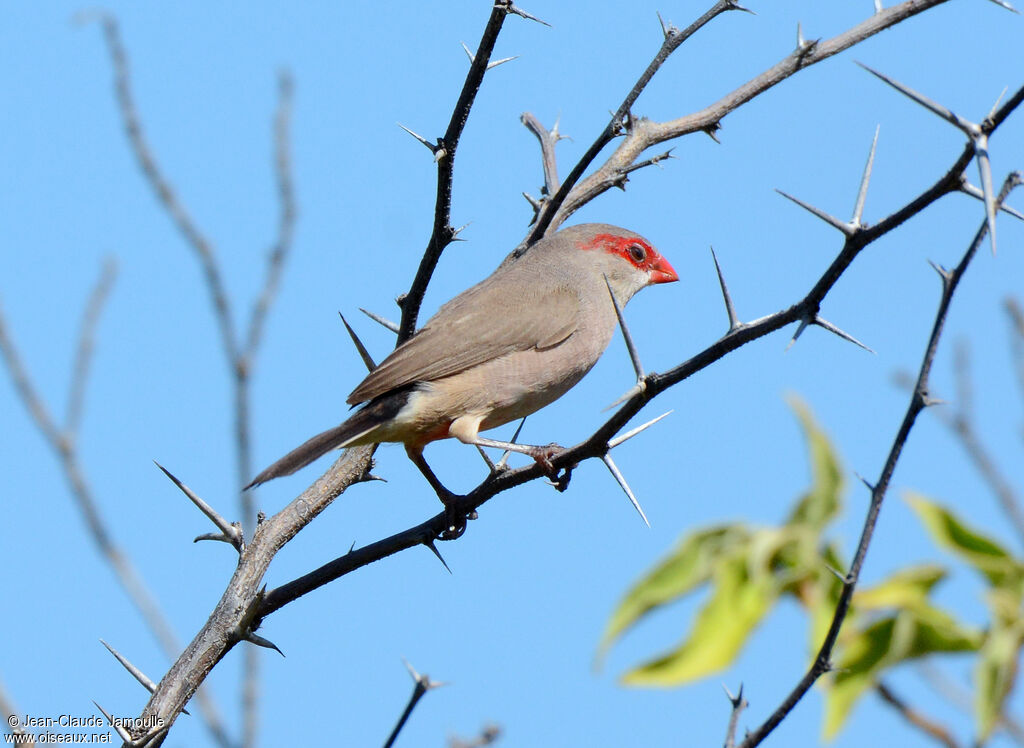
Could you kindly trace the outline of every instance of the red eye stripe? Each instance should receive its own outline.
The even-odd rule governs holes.
[[[660,255],[645,240],[635,237],[627,237],[610,234],[598,234],[588,243],[582,242],[578,244],[579,248],[586,250],[598,249],[621,256],[635,266],[650,269],[653,260]],[[645,258],[641,263],[636,262],[628,249],[634,244],[644,248]]]

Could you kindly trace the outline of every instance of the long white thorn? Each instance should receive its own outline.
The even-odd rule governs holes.
[[[980,128],[975,124],[961,117],[948,108],[923,95],[886,75],[877,71],[858,61],[857,64],[870,73],[874,75],[898,91],[902,93],[930,111],[954,125],[970,137],[974,138],[980,132]]]
[[[622,310],[613,292],[607,275],[604,276],[610,297],[613,304],[624,339],[633,364],[637,379],[637,385],[641,387],[642,392],[644,388],[644,370],[634,343],[627,325],[624,319]]]
[[[607,443],[608,450],[611,450],[637,435],[648,428],[671,414],[674,410],[670,410],[655,418],[619,436],[614,438]]]
[[[862,225],[862,219],[865,202],[872,171],[880,128],[879,124],[876,129],[866,165],[863,174],[851,223],[858,227]]]
[[[401,128],[430,150],[432,154],[436,156],[441,149],[438,145],[431,143],[425,138],[417,133],[406,127],[400,123],[395,123]]]
[[[819,209],[783,191],[776,188],[776,192],[808,211],[823,221],[834,227],[845,235],[851,234],[853,230],[850,225]]]
[[[975,150],[982,186],[986,220],[993,256],[996,252],[995,195],[992,180],[991,166],[987,149],[988,141],[988,135],[982,134],[974,139]]]
[[[377,322],[392,332],[397,333],[399,332],[399,325],[396,323],[368,310],[363,308],[359,308],[360,311],[373,320]]]
[[[602,459],[619,485],[626,494],[635,509],[648,527],[651,526],[642,508],[616,465],[609,454],[607,452]]]
[[[812,324],[823,328],[845,340],[852,343],[861,348],[873,354],[876,352],[863,343],[833,324],[816,315],[812,322]]]

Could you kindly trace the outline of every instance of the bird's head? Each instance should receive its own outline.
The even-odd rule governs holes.
[[[580,251],[586,265],[606,275],[619,303],[624,304],[639,290],[649,285],[678,281],[678,275],[671,265],[648,240],[629,230],[606,224],[583,224],[565,229],[561,232],[575,250]]]

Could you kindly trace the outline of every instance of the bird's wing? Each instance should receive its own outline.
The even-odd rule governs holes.
[[[348,397],[347,402],[354,405],[374,398],[384,393],[418,381],[429,381],[456,374],[514,351],[553,348],[566,340],[577,330],[580,313],[580,300],[577,291],[567,285],[550,286],[545,289],[526,283],[489,283],[485,281],[445,304],[427,324],[405,343],[393,351]]]

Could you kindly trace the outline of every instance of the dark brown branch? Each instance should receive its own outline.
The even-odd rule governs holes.
[[[751,748],[760,744],[790,712],[819,678],[831,669],[831,656],[842,625],[848,613],[854,590],[858,581],[891,478],[906,441],[919,413],[931,403],[928,389],[930,371],[952,299],[958,285],[986,234],[988,226],[987,217],[960,262],[952,271],[944,271],[941,298],[935,320],[906,412],[892,445],[878,480],[874,485],[867,514],[854,558],[844,583],[830,627],[813,663],[803,678],[774,712],[742,743],[741,748]],[[1006,182],[996,202],[1001,205],[1006,196],[1020,181],[1020,174],[1013,174]]]
[[[950,733],[947,728],[911,707],[884,683],[880,681],[876,686],[876,690],[883,701],[897,711],[903,719],[947,748],[960,748],[959,744]]]
[[[420,308],[428,285],[442,253],[455,237],[455,231],[451,224],[451,200],[455,157],[462,131],[488,66],[493,49],[505,19],[512,9],[512,0],[495,0],[491,13],[444,135],[438,141],[435,155],[438,171],[434,218],[432,233],[409,291],[401,300],[402,312],[397,343],[401,344],[415,333]]]

